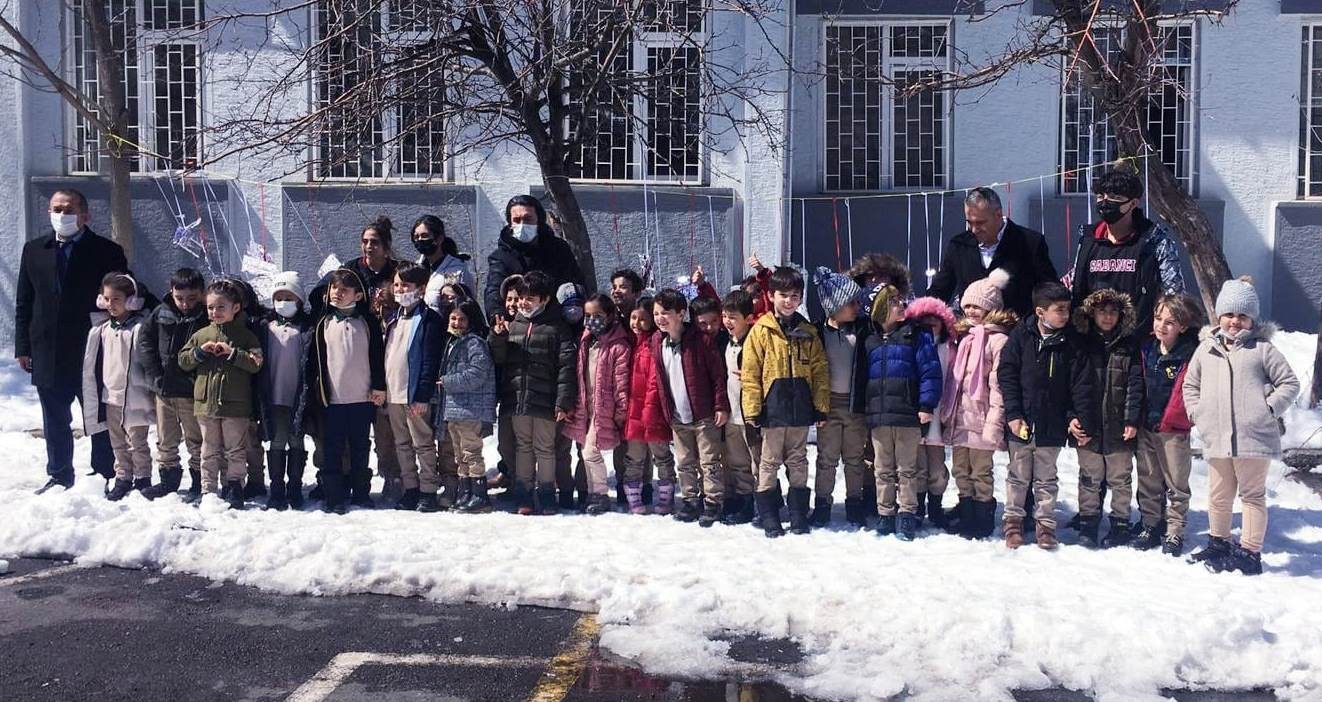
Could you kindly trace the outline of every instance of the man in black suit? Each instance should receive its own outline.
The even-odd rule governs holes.
[[[1003,215],[999,195],[990,188],[980,187],[971,190],[965,200],[965,216],[968,230],[953,237],[946,249],[940,267],[926,294],[950,303],[963,294],[969,284],[986,277],[993,270],[1001,267],[1011,275],[1003,294],[1005,307],[1013,310],[1022,318],[1033,313],[1031,292],[1038,283],[1059,280],[1042,234],[1017,224]]]
[[[108,273],[128,270],[125,255],[121,246],[92,232],[87,226],[91,216],[85,196],[75,189],[61,189],[52,195],[49,206],[51,233],[28,242],[22,252],[16,292],[16,331],[15,354],[20,365],[31,375],[41,403],[48,460],[47,465],[48,482],[39,492],[58,486],[71,487],[74,481],[71,404],[76,398],[81,402],[83,356],[102,279]],[[92,470],[97,474],[112,478],[114,460],[107,431],[92,436]]]

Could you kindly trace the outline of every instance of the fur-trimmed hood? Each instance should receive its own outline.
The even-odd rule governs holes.
[[[987,313],[984,317],[982,324],[989,327],[994,327],[999,331],[1007,334],[1018,325],[1020,320],[1016,312],[1010,309],[1004,309]],[[956,324],[957,338],[963,338],[975,324],[966,317],[961,317]]]
[[[907,304],[905,311],[905,319],[909,321],[915,321],[927,316],[934,316],[941,320],[944,334],[947,340],[954,340],[956,336],[956,321],[953,313],[947,304],[938,298],[932,297],[920,297]]]
[[[1116,338],[1124,338],[1129,336],[1134,332],[1136,321],[1135,310],[1131,299],[1128,294],[1108,288],[1104,288],[1093,292],[1087,296],[1073,314],[1073,321],[1077,330],[1084,334],[1092,333],[1094,329],[1092,314],[1098,308],[1106,306],[1114,306],[1120,309],[1120,319]]]

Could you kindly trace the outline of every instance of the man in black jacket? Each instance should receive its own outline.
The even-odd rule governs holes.
[[[22,252],[16,289],[15,354],[20,366],[31,375],[40,400],[47,453],[48,482],[39,492],[58,486],[71,487],[74,481],[71,405],[75,399],[81,400],[83,354],[102,280],[107,273],[127,270],[127,262],[121,246],[89,230],[90,211],[85,196],[77,190],[63,189],[53,193],[49,206],[52,233],[27,242]],[[92,470],[108,479],[113,476],[114,459],[107,431],[92,436]]]
[[[953,237],[948,244],[939,269],[926,294],[952,304],[962,294],[970,283],[987,277],[990,272],[999,268],[1010,273],[1009,282],[1003,293],[1005,307],[1014,310],[1022,319],[1033,313],[1032,290],[1039,283],[1058,280],[1045,239],[1040,233],[1017,224],[1003,215],[999,195],[990,188],[981,187],[971,190],[965,200],[964,210],[968,230]]]
[[[536,198],[526,195],[518,195],[507,203],[505,214],[507,225],[502,229],[496,249],[488,257],[488,271],[483,295],[485,312],[490,318],[505,308],[500,294],[501,284],[511,274],[525,274],[534,270],[542,271],[551,279],[553,291],[568,282],[588,287],[574,255],[567,242],[557,236],[549,225],[544,207]]]

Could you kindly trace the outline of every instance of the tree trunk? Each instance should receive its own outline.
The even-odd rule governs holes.
[[[554,203],[561,232],[577,259],[590,295],[597,290],[597,279],[590,237],[584,217],[571,184],[563,172],[557,173],[543,161],[542,168],[544,184],[551,196]]]
[[[108,156],[98,159],[102,173],[109,170],[110,190],[111,237],[123,248],[127,261],[133,262],[133,231],[131,201],[131,159],[137,153],[136,146],[129,143],[129,118],[125,101],[123,53],[131,47],[116,46],[110,26],[106,0],[83,0],[84,15],[97,59],[98,99],[98,111],[111,126],[111,132],[102,135]]]

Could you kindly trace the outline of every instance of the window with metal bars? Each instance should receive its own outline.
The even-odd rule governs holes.
[[[567,99],[581,103],[584,91],[595,90],[595,108],[569,121],[569,129],[582,140],[570,165],[571,178],[624,182],[663,182],[700,183],[704,181],[702,52],[706,41],[704,0],[662,0],[645,4],[646,15],[637,36],[612,57],[604,49],[598,52],[594,68],[608,62],[603,79],[584,70],[570,74]],[[582,26],[585,19],[581,13],[573,13],[570,22]],[[597,10],[604,15],[618,10],[604,7]],[[610,79],[627,75],[627,80]]]
[[[1297,198],[1313,198],[1322,197],[1322,25],[1307,25],[1302,28],[1301,63],[1299,152]]]
[[[949,171],[949,97],[945,92],[916,88],[937,78],[950,69],[949,23],[832,23],[825,27],[824,154],[824,189],[828,191],[867,191],[946,187]]]
[[[1191,195],[1197,195],[1195,133],[1197,60],[1196,51],[1196,23],[1160,25],[1154,38],[1157,56],[1153,86],[1149,91],[1144,116],[1148,142],[1156,150],[1160,163],[1173,172]],[[1064,194],[1090,192],[1092,178],[1118,158],[1120,149],[1107,117],[1083,88],[1077,66],[1071,75],[1067,66],[1062,95],[1061,149],[1059,189]],[[1093,35],[1103,55],[1111,62],[1118,57],[1123,45],[1123,30],[1118,27],[1101,27],[1093,29]]]
[[[438,22],[431,2],[420,0],[322,0],[315,7],[318,65],[314,70],[314,108],[319,116],[312,175],[321,179],[429,179],[445,177],[445,97],[444,72],[431,54],[417,49],[430,39]]]

